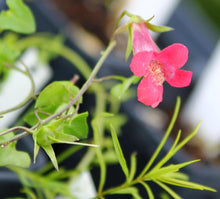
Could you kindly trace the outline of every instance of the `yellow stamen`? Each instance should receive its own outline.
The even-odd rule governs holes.
[[[162,85],[165,80],[163,69],[163,65],[159,62],[155,60],[151,60],[148,66],[149,67],[149,71],[152,75],[153,81],[155,81],[157,85]]]

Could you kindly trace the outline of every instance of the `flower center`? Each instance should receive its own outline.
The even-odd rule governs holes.
[[[148,68],[150,73],[151,73],[153,80],[154,81],[155,81],[157,85],[162,85],[165,80],[163,69],[163,65],[159,62],[155,60],[151,60],[148,66],[150,68]]]

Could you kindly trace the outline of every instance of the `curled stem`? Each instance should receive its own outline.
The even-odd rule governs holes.
[[[9,144],[22,138],[30,134],[25,131],[23,132],[9,140],[4,143],[0,144],[0,145],[3,149],[5,147]]]
[[[124,78],[120,76],[114,75],[111,75],[107,76],[99,78],[94,79],[93,82],[101,82],[107,80],[112,80],[113,79],[122,81],[126,78]]]
[[[1,111],[0,110],[0,115],[2,115],[16,110],[22,107],[34,96],[35,86],[33,78],[30,72],[28,67],[22,62],[20,61],[24,67],[25,69],[25,71],[23,71],[16,67],[12,67],[21,73],[27,76],[30,80],[31,85],[31,89],[28,95],[22,102],[11,108]]]
[[[32,131],[30,129],[23,126],[17,126],[12,128],[11,128],[1,133],[0,132],[0,136],[2,136],[11,132],[17,131],[20,130],[24,131],[30,134],[32,134]]]
[[[70,101],[68,105],[58,112],[50,116],[44,120],[40,120],[42,121],[31,128],[29,129],[32,130],[33,130],[40,126],[54,119],[70,108],[73,104],[77,102],[80,97],[84,94],[93,82],[93,80],[97,74],[104,62],[108,56],[115,46],[116,45],[116,41],[112,40],[110,43],[104,52],[103,52],[101,57],[95,66],[92,72],[89,77],[80,90],[76,96],[72,99]],[[3,147],[7,146],[8,144],[12,142],[20,139],[28,135],[29,133],[25,131],[4,143],[0,145]],[[75,143],[78,144],[82,145],[86,145],[88,144],[79,143]]]

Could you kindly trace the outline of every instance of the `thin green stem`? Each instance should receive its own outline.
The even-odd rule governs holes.
[[[1,115],[14,111],[24,106],[34,95],[35,90],[35,86],[34,81],[31,74],[30,73],[29,69],[28,68],[24,63],[23,66],[24,66],[26,71],[25,72],[19,69],[16,70],[23,74],[27,76],[30,80],[31,84],[31,89],[28,94],[22,102],[11,108],[1,111],[0,114]]]
[[[101,82],[107,80],[112,80],[113,79],[122,81],[126,79],[125,78],[121,76],[114,75],[110,75],[108,76],[103,77],[101,78],[95,79],[92,81],[97,82]]]
[[[0,146],[3,148],[7,146],[9,144],[22,138],[27,136],[28,135],[30,134],[26,132],[23,132],[21,133],[20,134],[15,136],[11,139],[3,143],[0,143]]]
[[[43,49],[56,54],[63,57],[64,58],[74,65],[84,77],[87,80],[91,73],[91,69],[87,62],[72,49],[64,45],[59,45],[59,47],[53,48],[51,47],[50,42],[52,42],[55,36],[51,34],[46,34],[40,33],[42,34],[37,34],[33,36],[27,37],[18,41],[16,46],[19,50],[23,51],[28,48],[33,46],[38,48]]]
[[[140,178],[143,177],[152,165],[154,162],[156,158],[165,144],[165,143],[167,140],[172,130],[178,115],[180,107],[180,99],[178,96],[177,100],[173,116],[170,123],[164,136],[162,140],[158,146],[156,150],[147,164],[139,176]]]
[[[84,93],[89,87],[91,84],[91,90],[95,93],[96,97],[96,104],[95,115],[101,112],[104,112],[106,103],[105,92],[104,87],[100,84],[96,83],[92,84],[95,77],[105,60],[112,50],[116,44],[116,41],[111,41],[109,45],[106,50],[102,54],[102,56],[92,71],[89,65],[76,53],[71,49],[63,45],[60,45],[59,48],[51,48],[48,41],[52,40],[51,39],[51,35],[41,35],[43,34],[29,37],[20,40],[17,45],[17,48],[23,51],[27,48],[33,46],[43,49],[61,56],[67,60],[75,66],[83,76],[87,80],[76,97],[70,101],[70,102],[64,109],[57,113],[49,117],[45,120],[41,121],[41,124],[48,122],[66,110],[70,107],[77,101],[79,97],[83,95]],[[86,153],[85,157],[90,157],[88,158],[83,158],[80,162],[77,167],[81,170],[85,168],[90,164],[92,160],[94,155],[90,155],[96,152],[91,149]],[[70,149],[70,153],[68,150],[60,159],[58,156],[58,161],[60,162],[67,158],[71,153],[74,153],[74,149],[72,152]],[[16,140],[27,135],[28,133],[24,132],[12,139]],[[44,169],[40,170],[40,173],[48,171],[52,167],[47,165]],[[100,131],[103,131],[103,125],[100,125]],[[34,129],[38,127],[36,125],[30,129]],[[7,144],[11,142],[10,139]]]
[[[24,131],[30,134],[32,134],[32,131],[30,129],[23,126],[15,126],[17,127],[13,127],[1,133],[0,132],[0,136],[2,136],[9,133],[20,130]]]
[[[71,99],[69,104],[61,110],[58,112],[50,116],[46,119],[41,121],[41,125],[46,123],[50,121],[58,116],[68,109],[75,103],[76,103],[81,96],[85,93],[90,86],[92,84],[93,80],[102,66],[104,62],[115,46],[116,45],[116,41],[112,40],[114,41],[111,41],[105,51],[103,52],[101,57],[95,66],[86,82],[84,84],[76,96],[72,99]],[[3,147],[7,146],[10,143],[24,137],[25,136],[29,134],[26,132],[24,132],[17,136],[16,136],[13,138],[2,144],[0,145]],[[32,130],[36,129],[39,125],[35,125],[35,126],[31,128]],[[98,93],[97,95],[99,95]],[[98,99],[100,99],[99,97]]]
[[[98,193],[101,193],[104,186],[105,181],[106,177],[106,164],[103,157],[102,150],[103,136],[103,123],[98,120],[98,118],[94,118],[92,122],[92,126],[94,137],[94,141],[95,143],[100,145],[100,148],[97,148],[95,152],[96,152],[96,156],[100,167],[100,178],[98,190]]]
[[[83,148],[83,146],[75,145],[68,148],[68,149],[64,151],[60,154],[57,157],[57,161],[60,163],[64,161],[66,159],[71,155],[75,153]],[[47,172],[53,168],[55,167],[53,165],[50,161],[49,163],[44,166],[44,167],[39,170],[38,171],[39,174],[42,174]]]
[[[113,194],[120,190],[127,188],[142,182],[144,180],[137,178],[136,179],[132,181],[129,183],[126,182],[116,187],[113,187],[106,190],[100,193],[98,193],[98,195],[94,198],[98,198],[97,199],[102,197],[106,195]]]
[[[115,30],[113,35],[118,32],[116,31],[119,24],[119,23],[124,16],[127,15],[129,17],[130,17],[134,16],[127,11],[124,11],[119,17],[116,22],[115,25],[114,30]]]
[[[96,196],[97,199],[103,197],[103,196],[111,194],[116,192],[120,190],[128,187],[128,185],[126,184],[122,184],[122,185],[108,189],[100,193]]]
[[[52,115],[46,119],[41,122],[44,123],[48,123],[46,122],[50,121],[58,116],[68,109],[75,103],[76,103],[81,96],[85,93],[91,84],[92,84],[93,80],[97,74],[107,57],[115,46],[116,44],[116,42],[114,41],[112,41],[107,48],[103,53],[102,57],[99,60],[93,70],[91,74],[78,93],[70,102],[65,108],[61,110],[57,113],[53,115]]]

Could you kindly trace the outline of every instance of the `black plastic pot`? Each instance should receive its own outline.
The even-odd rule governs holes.
[[[165,33],[158,38],[159,46],[163,47],[174,42],[181,42],[186,44],[189,48],[191,53],[188,66],[200,66],[199,70],[196,69],[194,73],[196,74],[191,87],[184,89],[172,89],[166,85],[164,96],[164,100],[160,107],[165,110],[170,110],[174,107],[177,95],[180,95],[184,105],[184,99],[187,99],[188,95],[191,91],[197,79],[199,74],[210,55],[215,43],[214,38],[218,38],[214,36],[210,37],[211,32],[203,32],[206,38],[205,40],[194,36],[194,29],[200,29],[203,25],[198,18],[196,22],[191,20],[195,20],[194,16],[195,12],[190,11],[191,18],[189,14],[189,9],[194,9],[187,7],[187,3],[182,3],[174,14],[168,25],[175,27],[175,32],[171,33]],[[129,120],[123,129],[123,134],[120,139],[123,150],[128,161],[131,153],[136,151],[138,155],[138,170],[140,171],[149,159],[162,138],[164,132],[160,132],[150,127],[142,121],[139,114],[135,111],[137,104],[137,100],[131,100],[123,104],[122,111],[129,115]],[[96,59],[89,56],[81,50],[71,41],[66,33],[64,28],[68,21],[59,11],[54,8],[51,2],[43,0],[37,0],[28,3],[34,13],[37,23],[37,32],[47,32],[60,33],[61,29],[67,39],[66,44],[74,49],[92,66],[96,64]],[[189,174],[191,180],[220,190],[220,174],[219,169],[214,166],[201,163],[197,163],[184,169],[185,173]],[[0,168],[0,198],[19,195],[19,190],[21,186],[17,177],[10,171]],[[51,63],[51,66],[54,71],[54,75],[52,80],[64,80],[72,78],[75,70],[73,66],[65,60],[58,58]],[[128,76],[130,75],[128,62],[124,63],[116,58],[113,53],[105,63],[103,68],[99,74],[122,74]],[[188,198],[215,199],[220,198],[220,194],[206,191],[197,191],[178,187],[174,189],[184,198]],[[124,178],[123,174],[118,166],[110,166],[108,170],[110,175],[107,179],[107,187],[118,185]],[[172,160],[173,163],[180,163],[186,161],[192,160],[192,157],[181,150]],[[20,147],[32,154],[33,150],[33,144],[30,137],[21,140]],[[47,159],[43,153],[41,153],[42,159],[39,159],[37,165],[32,165],[32,169],[36,169],[46,163]],[[163,157],[169,149],[172,141],[169,140],[162,152],[160,157]],[[159,193],[163,190],[153,184],[152,185],[154,193]],[[94,177],[98,176],[97,171],[95,170],[92,172]],[[143,198],[147,198],[142,188],[141,193]],[[89,98],[85,102],[91,103]],[[109,172],[113,170],[113,175]],[[97,183],[96,179],[93,180]]]

